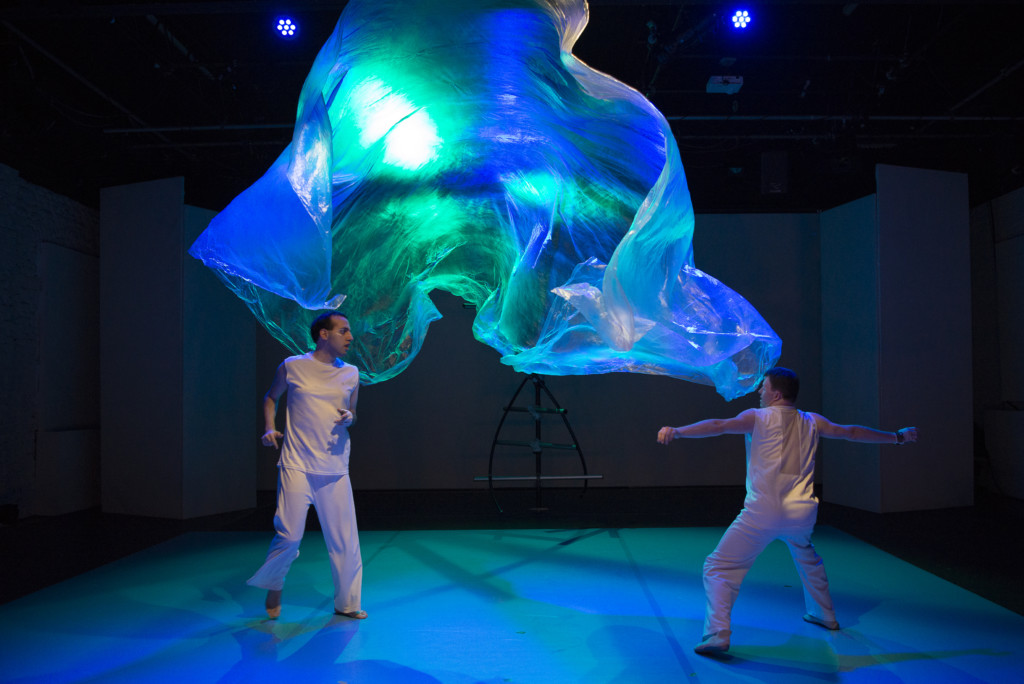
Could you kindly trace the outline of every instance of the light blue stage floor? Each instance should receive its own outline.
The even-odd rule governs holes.
[[[842,631],[835,633],[804,623],[800,585],[784,545],[773,543],[749,574],[733,616],[733,646],[727,659],[708,659],[692,653],[702,628],[701,564],[724,530],[717,528],[656,529],[363,532],[364,604],[370,619],[360,622],[332,616],[331,582],[321,535],[309,533],[285,589],[282,618],[270,622],[263,617],[263,592],[246,586],[243,580],[262,561],[271,533],[232,532],[192,533],[0,607],[0,682],[242,682],[379,684],[383,683],[710,682],[1024,682],[1024,618],[831,528],[820,528],[815,538],[828,570]]]

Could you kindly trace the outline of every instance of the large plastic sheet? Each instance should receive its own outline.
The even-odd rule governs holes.
[[[322,48],[301,91],[293,140],[269,171],[218,215],[189,251],[217,272],[274,335],[297,354],[309,348],[307,324],[320,311],[340,306],[357,334],[347,360],[359,366],[364,384],[395,377],[412,361],[437,311],[427,294],[444,289],[477,306],[474,336],[502,353],[501,361],[525,373],[582,374],[622,371],[661,374],[713,385],[727,400],[751,391],[779,355],[782,342],[746,300],[694,266],[692,253],[693,211],[678,150],[665,118],[636,91],[574,58],[571,49],[588,21],[588,6],[581,0],[355,0],[348,3],[332,36]]]

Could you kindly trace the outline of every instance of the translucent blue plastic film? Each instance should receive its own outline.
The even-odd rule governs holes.
[[[446,290],[477,306],[474,336],[502,353],[501,361],[523,372],[582,374],[620,371],[663,374],[712,385],[727,399],[751,391],[779,355],[782,343],[758,313],[739,295],[694,267],[692,252],[693,212],[678,151],[665,118],[635,90],[581,63],[570,51],[587,22],[588,10],[583,0],[359,0],[349,2],[335,30],[317,57],[301,93],[293,141],[267,173],[218,215],[189,251],[217,272],[273,334],[295,353],[308,349],[308,323],[319,311],[342,306],[357,336],[346,360],[360,367],[364,384],[397,376],[417,354],[430,322],[439,316],[428,295],[434,288]]]

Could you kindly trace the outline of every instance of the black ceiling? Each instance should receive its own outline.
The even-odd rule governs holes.
[[[750,30],[742,37],[726,29],[722,21],[737,6],[725,3],[592,0],[589,23],[574,52],[584,61],[645,93],[673,124],[697,212],[798,211],[827,208],[872,192],[874,164],[883,163],[967,172],[973,205],[1024,185],[1024,2],[860,3],[788,0],[749,3],[755,14]],[[0,8],[3,81],[0,161],[19,170],[25,179],[96,206],[101,187],[171,176],[185,176],[188,203],[218,210],[260,176],[289,141],[300,87],[317,51],[333,29],[344,3],[263,1],[72,3],[35,0]],[[286,5],[302,27],[301,40],[285,42],[273,35],[270,24]],[[706,92],[712,76],[742,76],[743,85],[735,94]]]

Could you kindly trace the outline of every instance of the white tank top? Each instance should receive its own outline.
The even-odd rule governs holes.
[[[311,352],[303,355],[288,357],[284,362],[287,391],[287,412],[285,435],[278,466],[314,474],[343,475],[348,473],[350,443],[347,427],[335,422],[339,417],[338,409],[347,409],[353,392],[360,382],[358,369],[339,360],[334,364],[327,364],[314,359]]]
[[[815,457],[819,438],[816,424],[811,416],[790,406],[774,406],[755,410],[755,423],[753,433],[747,436],[747,472],[745,508],[754,513],[772,516],[784,524],[813,524],[817,508],[817,500],[813,491]]]

